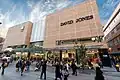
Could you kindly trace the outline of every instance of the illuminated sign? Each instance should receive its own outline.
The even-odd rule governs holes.
[[[86,20],[90,20],[93,19],[93,15],[91,15],[89,16],[81,17],[75,20],[77,21],[75,21],[76,23],[81,22]],[[64,22],[60,24],[60,26],[64,26],[69,24],[73,24],[74,22],[74,20],[70,20],[65,22]]]

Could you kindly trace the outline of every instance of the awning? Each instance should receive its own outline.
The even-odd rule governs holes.
[[[57,50],[59,51],[60,50],[66,50],[73,49],[73,47],[58,47],[54,48],[44,48],[44,50],[49,50],[47,51],[52,50],[58,51]]]
[[[109,54],[114,55],[120,55],[120,52],[112,52]]]
[[[3,51],[10,51],[10,52],[14,49],[10,48],[7,48]]]
[[[42,53],[43,52],[43,48],[18,48],[13,50],[16,52],[29,52],[38,53]]]
[[[18,48],[13,50],[16,52],[28,52],[30,50],[27,48]]]
[[[71,46],[69,47],[62,47],[50,48],[46,48],[44,49],[49,51],[50,50],[57,50],[55,51],[60,50],[65,50],[74,49],[75,47],[76,46]],[[105,48],[101,46],[103,45],[92,45],[90,46],[84,46],[88,49],[100,49]]]

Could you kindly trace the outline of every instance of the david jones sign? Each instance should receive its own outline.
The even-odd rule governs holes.
[[[76,19],[75,23],[81,22],[86,20],[90,20],[93,19],[93,15],[89,15],[91,16],[87,16]],[[59,25],[62,26],[70,24],[73,24],[74,22],[74,20],[70,20],[65,22],[64,22]]]

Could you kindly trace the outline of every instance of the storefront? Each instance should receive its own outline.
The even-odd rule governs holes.
[[[22,58],[27,59],[29,56],[30,60],[32,58],[33,59],[37,59],[44,58],[45,57],[45,53],[42,48],[18,48],[13,50],[16,52],[16,58]]]

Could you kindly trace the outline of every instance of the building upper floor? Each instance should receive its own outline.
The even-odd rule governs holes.
[[[3,48],[7,48],[9,46],[23,45],[29,45],[30,43],[31,34],[32,30],[32,24],[33,26],[32,22],[28,21],[29,22],[25,22],[14,26],[9,28],[7,34],[4,44]]]
[[[92,40],[91,39],[99,36],[102,37],[103,35],[102,29],[102,25],[101,25],[99,16],[98,12],[98,8],[96,2],[96,0],[86,0],[86,1],[82,3],[75,6],[71,7],[65,9],[54,13],[47,16],[46,18],[46,22],[45,27],[46,25],[45,32],[44,45],[42,45],[46,48],[49,48],[64,47],[62,46],[66,47],[66,45],[70,46],[72,45],[73,47],[76,40],[77,40],[78,44],[80,42],[87,43],[88,43],[88,44],[92,42]]]
[[[116,37],[120,34],[120,2],[117,7],[110,18],[107,23],[104,27],[103,29],[104,35],[106,41],[109,41]]]

